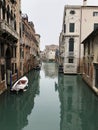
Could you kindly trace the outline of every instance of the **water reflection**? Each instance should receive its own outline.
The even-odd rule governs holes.
[[[43,63],[43,64],[42,68],[45,74],[45,78],[46,77],[52,78],[52,79],[57,77],[58,76],[58,72],[57,65],[56,63],[51,62],[49,63]]]
[[[71,76],[62,74],[58,74],[57,64],[53,63],[44,63],[41,71],[32,71],[27,74],[27,75],[29,79],[29,87],[27,91],[23,93],[19,93],[18,95],[10,93],[11,92],[6,92],[0,96],[0,129],[3,130],[97,130],[98,128],[98,97],[93,93],[92,92],[82,80],[80,76]]]
[[[40,91],[39,88],[39,71],[35,72],[36,71],[33,71],[31,72],[27,75],[29,79],[29,87],[27,91],[23,93],[20,94],[20,92],[18,95],[7,92],[6,92],[0,96],[0,129],[3,130],[20,130],[28,124],[28,120],[27,117],[31,112],[32,108],[33,110],[34,104],[34,99],[37,93],[38,95]]]
[[[94,130],[98,129],[98,122],[97,124],[98,118],[98,99],[87,86],[82,80],[80,77],[81,76],[71,76],[59,74],[58,79],[58,88],[60,103],[61,103],[60,110],[61,108],[60,117],[61,118],[60,125],[60,130]],[[57,88],[57,85],[56,86]]]

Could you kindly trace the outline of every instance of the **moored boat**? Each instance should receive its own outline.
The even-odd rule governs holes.
[[[28,78],[25,76],[23,76],[23,77],[16,81],[13,85],[11,89],[11,91],[17,91],[17,92],[21,90],[25,90],[25,89],[28,85]]]

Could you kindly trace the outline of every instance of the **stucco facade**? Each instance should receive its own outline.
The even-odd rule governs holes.
[[[44,52],[45,52],[46,61],[56,61],[56,50],[58,50],[58,45],[57,45],[51,44],[53,45],[49,45],[45,46],[45,48]]]
[[[80,35],[80,23],[81,25],[80,21],[81,15],[80,11],[81,12],[80,8],[82,7],[80,6],[65,6],[64,11],[63,21],[62,30],[62,41],[64,45],[64,53],[63,51],[64,59],[63,66],[64,70],[63,70],[65,74],[73,74],[71,73],[75,74],[77,73],[79,64],[79,51]],[[72,27],[72,28],[70,27],[71,25]]]
[[[98,96],[98,29],[95,30],[82,42],[84,46],[84,50],[83,65],[83,74],[82,76],[84,80],[93,90]]]
[[[98,19],[96,15],[96,12],[98,12],[98,6],[82,6],[70,5],[66,5],[64,8],[63,22],[62,27],[62,31],[60,35],[60,42],[59,46],[60,50],[62,49],[61,45],[65,46],[64,47],[64,49],[62,53],[64,56],[63,66],[64,70],[63,70],[65,74],[74,74],[81,73],[83,68],[83,59],[82,61],[83,55],[83,45],[81,45],[81,43],[87,36],[87,35],[91,33],[97,25],[98,23]]]

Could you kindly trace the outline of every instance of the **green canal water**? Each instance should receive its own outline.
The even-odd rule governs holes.
[[[17,94],[7,91],[1,95],[0,96],[0,130],[98,130],[98,98],[89,88],[82,80],[80,75],[75,75],[71,76],[71,75],[58,74],[57,65],[54,63],[43,63],[41,71],[32,71],[27,74],[29,81],[29,86],[27,90],[25,92]]]

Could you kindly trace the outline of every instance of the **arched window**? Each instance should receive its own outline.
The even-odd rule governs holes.
[[[11,21],[11,26],[14,27],[14,18],[12,10],[11,11],[11,17],[10,15]]]
[[[14,30],[16,30],[16,17],[14,13]]]
[[[2,11],[1,19],[5,19],[6,6],[6,4],[5,0],[1,0],[1,6],[0,4]]]
[[[11,9],[11,20],[13,20],[13,13]]]
[[[16,31],[16,19],[14,22],[14,28]]]
[[[73,52],[74,50],[74,40],[75,39],[71,38],[69,40],[69,51]]]
[[[6,2],[7,1],[3,0],[4,4],[5,8],[6,6]]]
[[[5,10],[3,6],[2,11],[2,15],[3,17],[1,18],[5,19]]]
[[[7,21],[9,24],[9,13],[10,15],[9,4],[7,7]]]
[[[6,1],[5,0],[1,0],[2,2],[2,6],[6,8]]]

